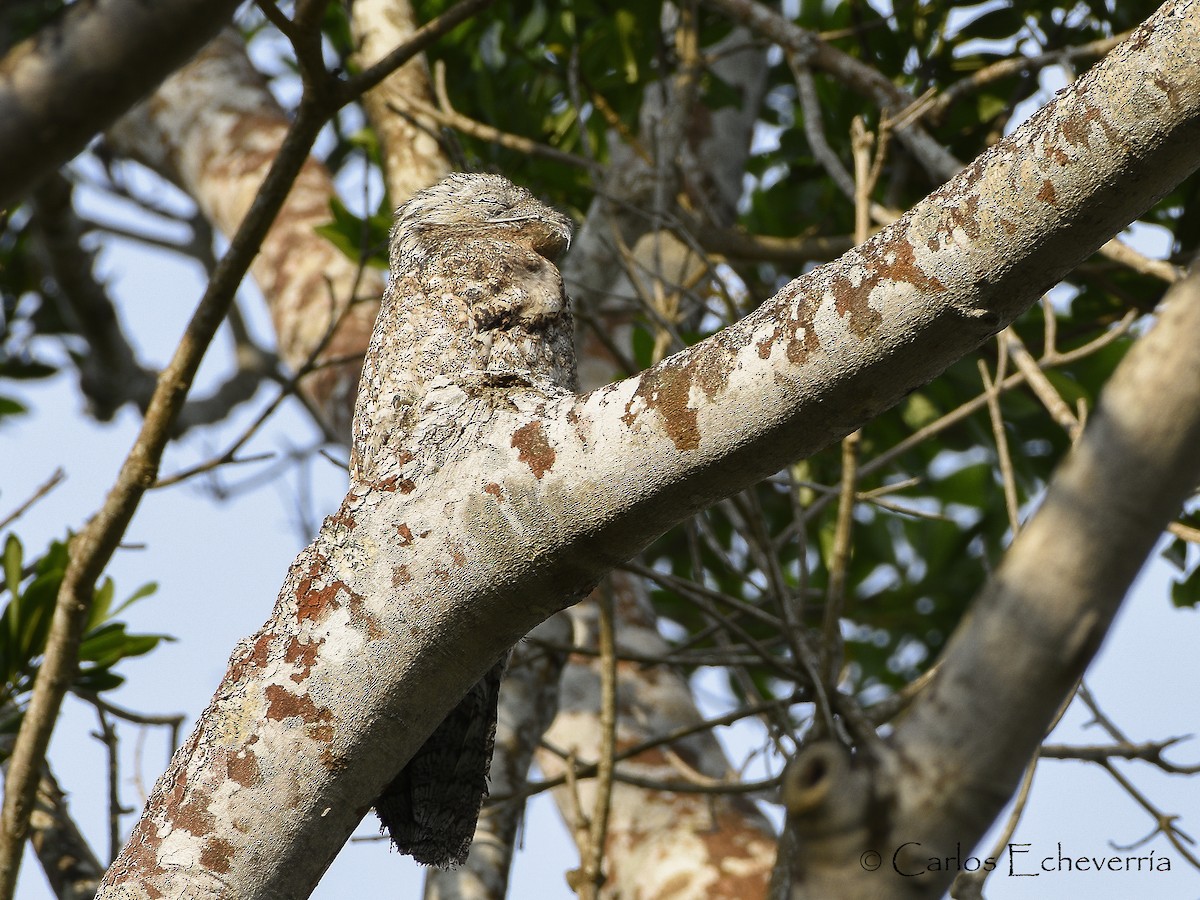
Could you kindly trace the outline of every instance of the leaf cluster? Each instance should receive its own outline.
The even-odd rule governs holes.
[[[3,551],[3,596],[5,600],[0,620],[0,731],[16,731],[47,646],[58,592],[69,561],[69,542],[54,541],[42,555],[28,561],[19,537],[10,533],[6,538]],[[159,634],[132,634],[118,617],[133,604],[158,590],[154,582],[143,585],[115,606],[116,588],[111,578],[106,577],[96,588],[79,651],[80,664],[70,686],[70,691],[96,695],[116,688],[124,682],[124,676],[115,670],[122,661],[148,654],[170,636]]]

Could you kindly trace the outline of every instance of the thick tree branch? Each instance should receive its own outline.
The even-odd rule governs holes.
[[[229,19],[239,0],[163,0],[149,4],[138,0],[98,0],[67,6],[62,15],[13,48],[0,61],[0,160],[0,208],[11,205],[48,173],[81,151],[88,140],[129,108],[209,41]]]
[[[812,779],[812,787],[833,798],[845,794],[847,784],[871,780],[876,808],[838,806],[846,820],[833,848],[833,835],[811,828],[814,808],[802,803],[791,807],[795,825],[810,837],[793,860],[793,899],[865,895],[901,898],[940,896],[954,873],[929,870],[922,861],[974,845],[1006,802],[1065,699],[1069,697],[1103,639],[1122,599],[1168,521],[1193,491],[1200,474],[1200,360],[1194,352],[1200,337],[1200,270],[1171,290],[1159,323],[1132,350],[1109,382],[1083,436],[1050,483],[1045,499],[947,647],[933,679],[897,726],[888,751],[869,767],[835,769]],[[896,865],[871,873],[856,864],[861,853],[872,851]],[[1119,748],[1101,748],[1104,756],[1125,755],[1159,759],[1160,745],[1122,754]],[[813,763],[802,756],[797,765],[811,770]],[[858,840],[845,841],[845,832],[854,830]]]
[[[94,585],[114,551],[147,488],[155,481],[162,453],[204,353],[302,166],[323,123],[346,99],[329,95],[329,85],[309,83],[291,126],[255,198],[214,273],[178,348],[159,378],[138,437],[100,511],[71,542],[71,558],[58,595],[43,661],[9,762],[0,827],[0,898],[12,897],[36,791],[38,774],[61,702],[77,664],[78,651]],[[460,21],[463,8],[475,8],[479,0],[468,0],[425,27],[401,49],[412,56]],[[397,51],[389,59],[400,60]]]

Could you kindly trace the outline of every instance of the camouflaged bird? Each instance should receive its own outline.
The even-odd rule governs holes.
[[[352,477],[377,483],[393,464],[386,449],[404,445],[395,437],[413,431],[423,398],[433,384],[447,381],[526,385],[559,392],[575,388],[572,320],[556,260],[570,243],[571,221],[507,179],[495,175],[454,173],[399,207],[390,239],[390,278],[364,367],[356,416]],[[495,738],[499,686],[507,653],[459,703],[375,802],[376,811],[396,847],[422,863],[443,868],[465,862],[484,798]],[[381,361],[405,360],[402,372],[379,372]]]

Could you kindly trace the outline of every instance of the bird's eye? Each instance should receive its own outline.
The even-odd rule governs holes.
[[[485,196],[476,197],[475,202],[486,207],[491,212],[495,212],[502,211],[505,207],[504,203],[495,196]]]

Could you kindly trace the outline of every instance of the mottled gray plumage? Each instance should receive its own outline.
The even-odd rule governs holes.
[[[356,482],[380,483],[397,473],[396,457],[412,458],[421,448],[406,445],[428,389],[445,381],[561,390],[574,388],[575,362],[568,302],[555,261],[570,243],[571,221],[501,176],[456,173],[414,196],[397,211],[390,244],[391,276],[365,362],[356,416],[351,472]],[[507,653],[453,710],[376,802],[376,811],[397,848],[425,864],[442,867],[460,864],[466,859],[487,785],[495,734],[498,691]]]
[[[364,365],[355,419],[351,474],[366,481],[377,481],[392,461],[380,448],[402,444],[397,438],[413,428],[422,396],[435,381],[484,379],[500,386],[508,382],[573,389],[575,385],[573,330],[568,302],[555,261],[570,243],[571,221],[501,175],[453,173],[427,190],[418,193],[397,210],[390,243],[391,275]],[[404,359],[402,370],[381,371],[380,365]]]

